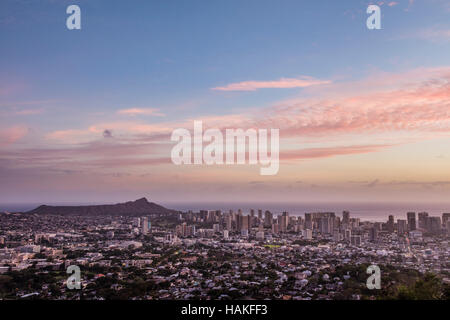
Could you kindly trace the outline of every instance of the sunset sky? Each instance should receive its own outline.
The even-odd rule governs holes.
[[[119,202],[144,196],[155,202],[234,201],[382,201],[450,203],[450,2],[446,0],[347,1],[251,0],[203,1],[197,0],[101,1],[1,0],[0,10],[0,203],[35,202]],[[280,169],[276,176],[260,176],[259,165],[208,166],[204,165],[173,165],[170,159],[172,131],[177,128],[193,129],[193,120],[201,120],[208,128],[278,128],[280,132]],[[81,30],[67,30],[66,25],[66,7],[75,3],[81,7]],[[368,30],[366,7],[375,2],[381,7],[381,30]]]

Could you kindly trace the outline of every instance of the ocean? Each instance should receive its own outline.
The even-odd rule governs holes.
[[[321,211],[330,212],[335,212],[337,216],[342,216],[342,211],[346,210],[350,211],[350,216],[358,218],[362,220],[382,222],[387,221],[389,215],[393,215],[395,219],[406,219],[406,213],[411,211],[416,213],[426,211],[431,216],[441,216],[445,212],[450,212],[450,204],[424,204],[388,203],[239,203],[235,204],[229,203],[167,203],[165,205],[172,209],[181,210],[190,210],[197,211],[201,209],[206,210],[218,210],[227,211],[231,209],[235,211],[241,208],[244,213],[248,213],[251,209],[255,209],[257,215],[257,209],[268,210],[275,214],[280,214],[284,211],[288,211],[290,215],[303,215],[307,212],[317,212]]]
[[[406,219],[406,213],[412,211],[417,213],[424,211],[428,212],[430,216],[440,216],[445,212],[450,212],[450,204],[428,204],[422,203],[418,204],[406,203],[333,203],[269,203],[242,202],[236,203],[204,202],[160,202],[158,203],[168,208],[183,211],[194,210],[192,211],[207,210],[221,210],[224,212],[231,209],[235,211],[241,208],[244,213],[249,213],[251,209],[255,209],[257,214],[257,209],[268,210],[275,214],[280,214],[284,211],[288,211],[290,215],[297,215],[301,216],[308,212],[317,212],[322,211],[331,212],[335,212],[337,216],[342,216],[342,211],[346,210],[350,211],[350,216],[369,221],[387,221],[389,215],[393,215],[395,219]],[[28,203],[26,204],[0,204],[0,211],[21,212],[32,210],[43,203]],[[91,205],[96,203],[45,203],[51,205]]]

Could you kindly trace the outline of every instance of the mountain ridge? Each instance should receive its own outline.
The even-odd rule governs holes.
[[[153,202],[149,202],[145,197],[132,201],[122,203],[98,205],[70,206],[56,206],[42,205],[32,210],[25,212],[29,214],[44,214],[67,215],[90,215],[94,216],[99,215],[124,215],[135,216],[161,214],[173,214],[178,212],[178,211],[166,208]]]

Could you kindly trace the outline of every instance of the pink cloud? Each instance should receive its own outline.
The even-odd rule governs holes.
[[[93,133],[96,133],[91,130],[75,129],[68,129],[66,130],[59,130],[48,133],[45,137],[47,139],[56,141],[69,144],[73,144],[78,143],[92,141],[94,138]]]
[[[79,146],[103,139],[103,131],[108,130],[114,131],[114,142],[120,145],[103,145],[87,149],[73,148],[73,161],[87,164],[102,163],[101,157],[108,155],[112,159],[105,162],[109,165],[120,164],[136,166],[147,162],[140,156],[150,156],[155,159],[165,159],[170,153],[170,133],[177,128],[185,128],[192,130],[193,120],[202,120],[205,128],[256,128],[280,128],[282,160],[310,159],[362,153],[376,152],[392,146],[450,134],[450,68],[441,68],[419,69],[401,73],[381,73],[360,81],[335,83],[309,91],[307,98],[299,98],[281,102],[269,108],[253,110],[243,113],[223,115],[215,115],[184,119],[176,122],[165,122],[150,124],[144,122],[134,121],[95,123],[85,129],[70,129],[50,133],[46,136],[66,145]],[[319,143],[326,143],[327,147],[317,148],[306,148],[306,139]],[[379,137],[383,135],[390,137],[376,142],[373,137]],[[155,145],[145,145],[150,142],[161,144],[161,148],[155,149]],[[129,159],[125,160],[120,159],[123,154],[129,155]],[[163,163],[166,160],[155,160],[152,164]],[[146,153],[147,148],[154,150],[151,155]],[[297,147],[300,142],[302,147],[292,148],[293,141]],[[338,140],[340,145],[329,145]],[[89,157],[82,160],[76,157]],[[67,155],[68,151],[62,153]]]
[[[131,139],[144,136],[158,136],[162,135],[166,136],[169,135],[177,124],[171,123],[148,124],[140,121],[112,121],[108,122],[96,123],[85,129],[73,129],[59,130],[48,133],[45,137],[47,139],[66,144],[76,144],[94,141],[102,137],[105,130],[113,131],[115,137],[123,139],[129,138]]]
[[[320,80],[305,76],[297,79],[295,78],[282,78],[278,80],[272,81],[247,81],[229,84],[225,86],[212,88],[212,90],[223,91],[255,91],[259,89],[272,88],[299,88],[312,86],[317,85],[331,83],[329,81]]]
[[[369,134],[387,132],[439,132],[450,132],[450,68],[437,69],[406,73],[402,76],[396,75],[385,75],[379,79],[371,79],[365,82],[361,81],[356,85],[351,83],[335,85],[338,88],[326,88],[324,92],[317,91],[313,97],[290,100],[270,109],[266,110],[261,119],[252,124],[254,126],[280,128],[280,134],[286,136],[310,136],[323,137],[339,134]],[[377,85],[377,80],[389,84],[387,89]],[[420,74],[419,80],[412,77],[415,73]],[[354,90],[360,93],[355,94]]]
[[[128,115],[132,116],[139,115],[145,115],[160,116],[164,116],[164,114],[158,111],[160,110],[153,108],[130,108],[128,109],[122,109],[117,111],[118,114],[123,115]]]
[[[346,155],[368,153],[380,151],[382,149],[393,146],[391,145],[355,145],[353,146],[341,146],[318,148],[309,148],[289,151],[285,151],[281,153],[281,160],[299,160],[306,159],[325,158],[332,157],[340,155]]]
[[[33,115],[40,114],[44,112],[44,109],[40,108],[42,109],[26,109],[15,111],[14,115]]]
[[[28,130],[26,127],[22,126],[13,126],[15,127],[4,128],[0,129],[0,146],[3,146],[11,144],[17,141],[23,137],[27,134]]]

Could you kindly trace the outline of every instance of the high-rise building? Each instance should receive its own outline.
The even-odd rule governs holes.
[[[427,220],[427,231],[432,234],[439,234],[441,231],[442,226],[440,217],[428,217]]]
[[[236,229],[239,233],[242,228],[242,214],[238,212],[238,214],[236,216]]]
[[[279,227],[278,223],[273,223],[272,226],[272,233],[274,234],[278,234],[279,232]]]
[[[272,226],[273,218],[273,216],[271,212],[267,210],[268,211],[265,211],[264,225],[269,228]]]
[[[308,229],[312,230],[313,229],[312,214],[310,213],[305,213],[305,229]]]
[[[249,221],[249,227],[250,229],[255,226],[256,219],[255,214],[255,210],[253,209],[250,210]]]
[[[326,233],[331,234],[334,229],[335,213],[333,212],[315,212],[313,213],[312,214],[312,224],[313,230],[317,229],[322,233]],[[326,218],[326,221],[323,219]],[[305,217],[306,219],[306,214]]]
[[[207,214],[207,222],[215,222],[216,212],[215,210],[209,210]]]
[[[240,230],[243,231],[241,230],[246,230],[248,231],[249,229],[250,216],[246,215],[248,216],[240,216],[241,220],[242,221],[240,226],[241,226]]]
[[[403,219],[398,219],[397,222],[397,233],[398,235],[402,235],[406,234],[408,230],[407,229],[407,221]]]
[[[369,229],[369,237],[370,241],[375,242],[378,240],[378,231],[376,227],[371,227],[373,228]]]
[[[258,219],[261,221],[263,218],[262,214],[262,210],[260,209],[258,209]]]
[[[279,225],[281,230],[280,231],[284,233],[287,232],[288,225],[289,221],[289,216],[288,212],[283,212],[281,216],[278,217],[278,223]]]
[[[224,216],[225,224],[225,228],[227,231],[231,231],[232,229],[232,214],[228,214]]]
[[[348,211],[343,211],[342,224],[347,225],[350,223],[350,212]]]
[[[142,234],[146,235],[148,233],[149,229],[149,224],[148,217],[143,217],[141,223],[142,223],[141,228],[141,230]]]
[[[416,213],[414,212],[408,212],[407,215],[408,226],[408,230],[411,231],[416,230]]]
[[[447,223],[450,219],[450,213],[443,213],[442,216],[442,223],[444,228],[446,228],[447,224]]]
[[[285,232],[282,229],[282,217],[283,216],[279,215],[275,217],[276,221],[276,222],[279,228],[279,232]]]
[[[419,212],[418,215],[418,227],[422,229],[426,229],[427,228],[426,224],[427,216],[428,218],[428,213],[426,212]]]
[[[297,222],[296,223],[298,227],[298,230],[303,230],[304,228],[304,219],[302,217],[298,216],[297,218]]]
[[[222,217],[222,211],[220,210],[216,210],[215,215],[214,219],[215,218],[214,222],[219,222],[221,217]]]
[[[318,223],[319,232],[323,234],[331,234],[333,230],[333,228],[332,217],[322,217],[317,219]]]
[[[389,216],[387,224],[387,230],[389,233],[393,233],[394,231],[394,217],[393,215],[389,215]]]

